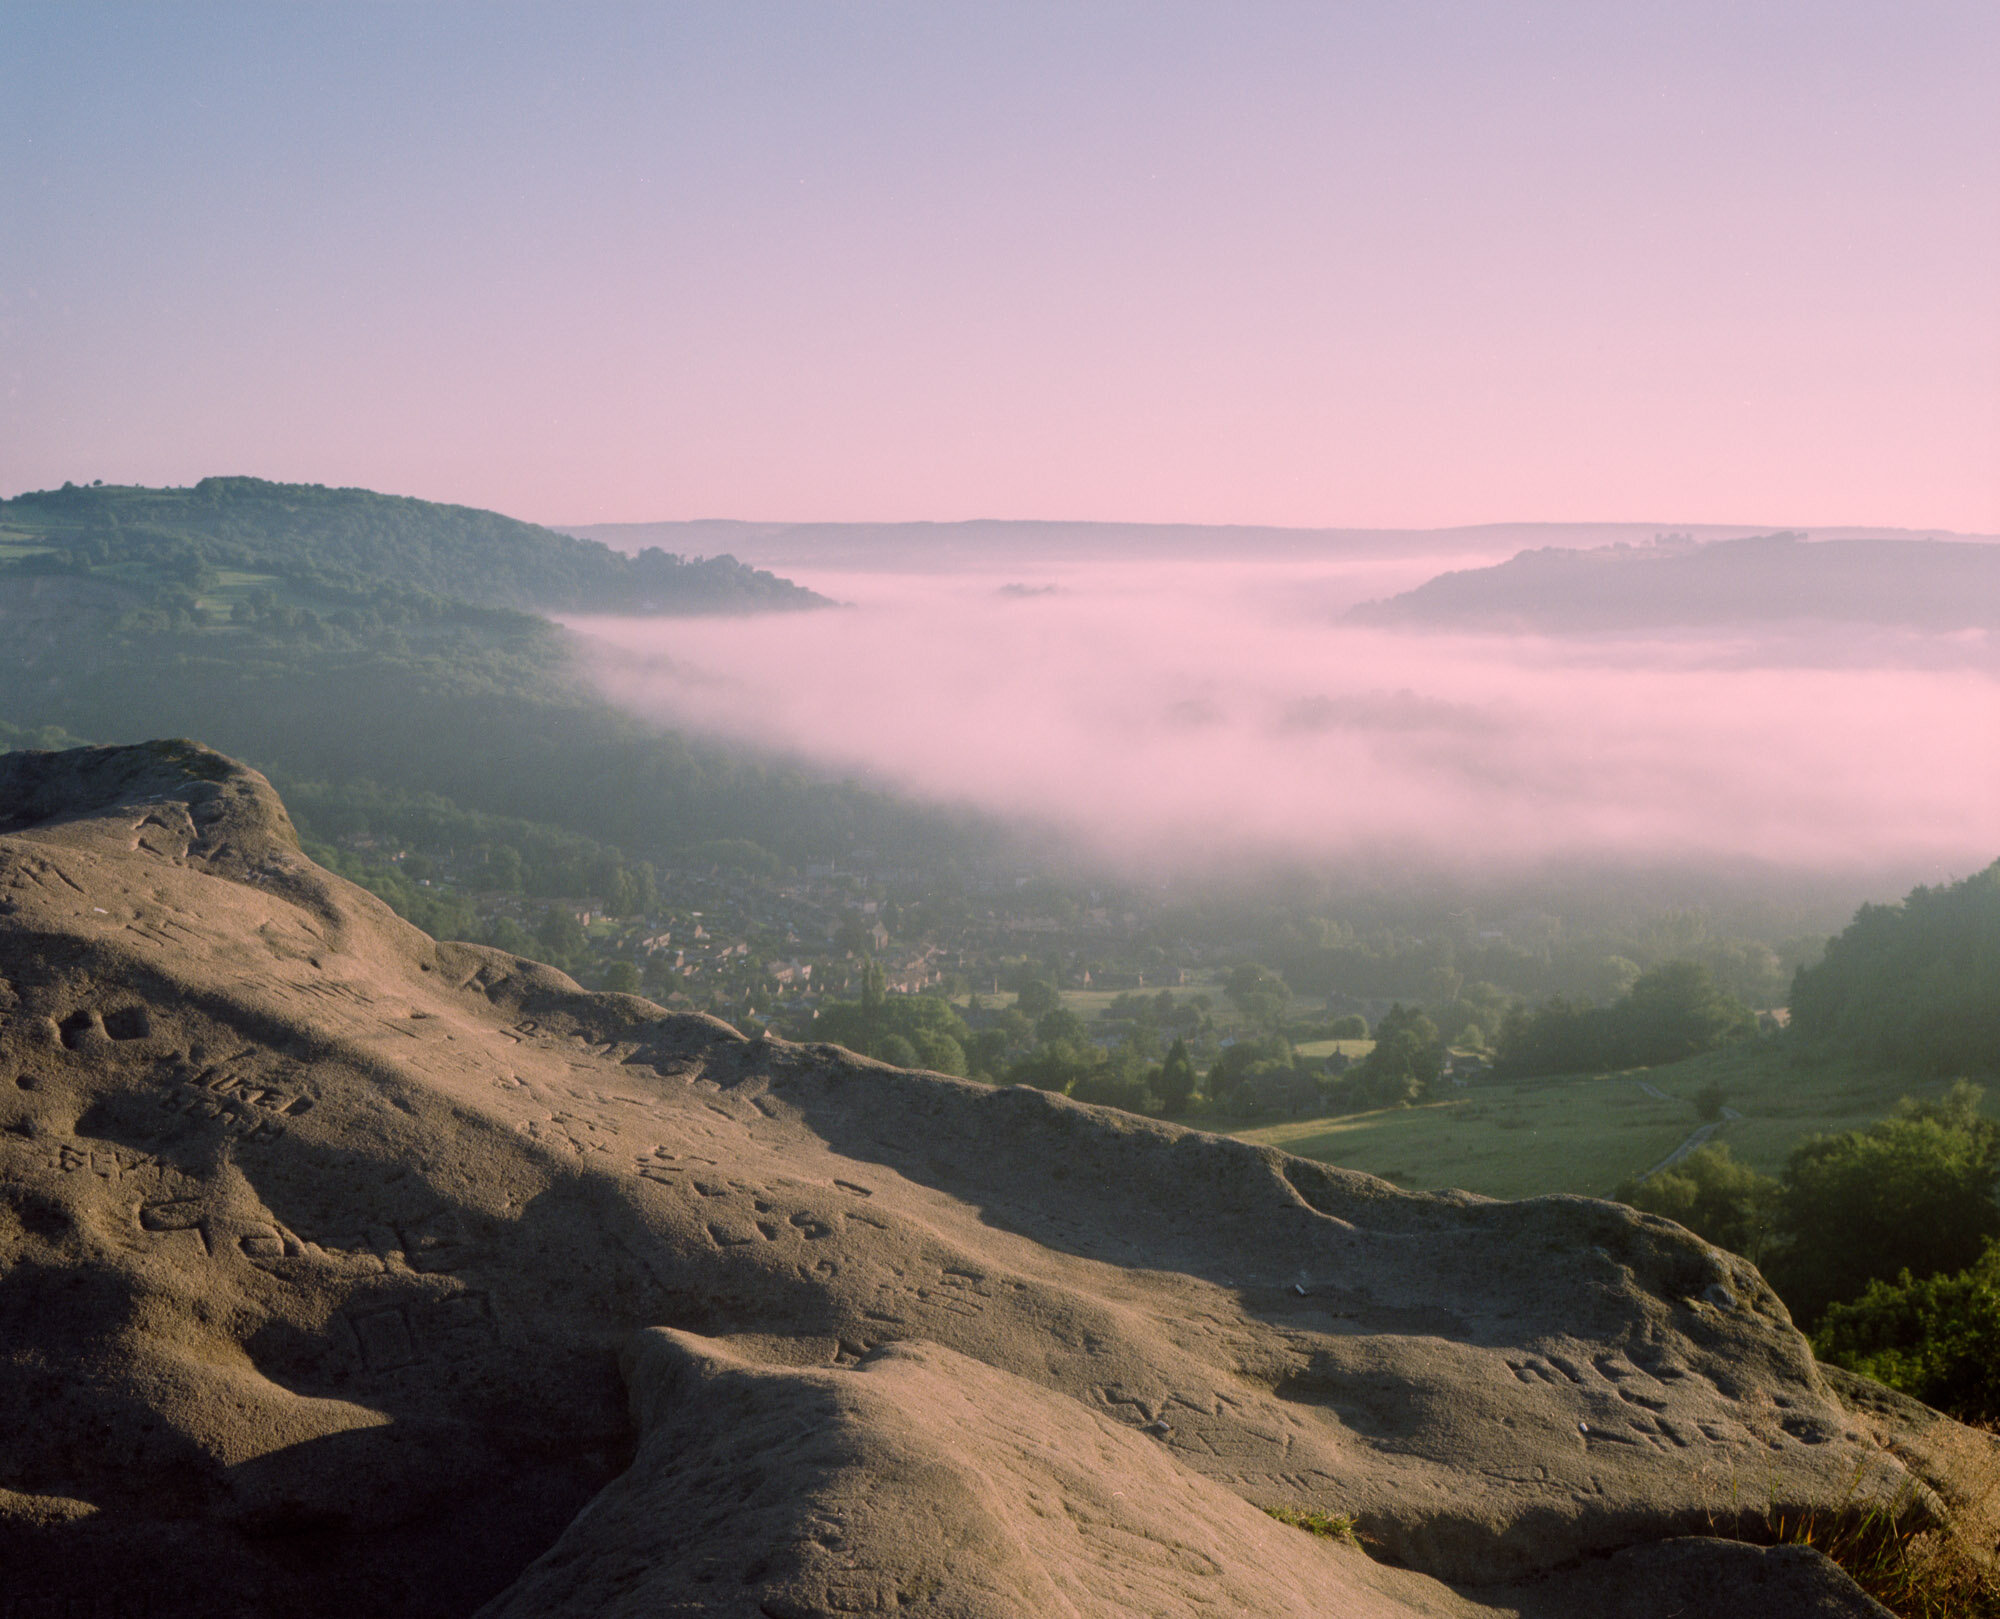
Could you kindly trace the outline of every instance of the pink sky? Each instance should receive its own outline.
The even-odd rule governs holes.
[[[2000,13],[1990,2],[1510,3],[794,7],[746,3],[666,7],[14,5],[0,17],[0,493],[82,479],[183,483],[217,471],[373,487],[573,522],[712,516],[824,520],[1017,516],[1344,526],[1595,519],[2000,530]]]

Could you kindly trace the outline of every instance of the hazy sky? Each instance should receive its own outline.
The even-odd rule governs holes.
[[[375,487],[575,522],[721,515],[797,519],[1011,516],[1415,526],[1507,519],[2000,527],[2000,7],[1991,0],[1216,3],[554,5],[0,4],[0,493],[82,479],[183,483],[216,471]]]

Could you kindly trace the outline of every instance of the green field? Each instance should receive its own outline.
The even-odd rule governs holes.
[[[1887,1114],[1902,1095],[1938,1096],[1947,1086],[1843,1064],[1794,1065],[1783,1041],[1759,1041],[1680,1064],[1613,1075],[1479,1083],[1436,1103],[1336,1118],[1305,1119],[1233,1129],[1228,1133],[1316,1160],[1375,1173],[1413,1190],[1457,1187],[1506,1198],[1562,1191],[1602,1197],[1673,1150],[1699,1123],[1691,1098],[1712,1079],[1743,1118],[1723,1123],[1713,1138],[1763,1173],[1778,1174],[1791,1148],[1807,1134],[1855,1129]],[[2000,1096],[1988,1093],[1987,1111],[2000,1113]],[[1667,1094],[1666,1101],[1646,1093],[1643,1083]]]
[[[296,604],[297,594],[274,575],[233,569],[217,569],[215,586],[200,598],[199,607],[208,612],[227,612],[236,602],[247,598],[256,590],[268,588],[281,603]]]
[[[1299,1058],[1321,1059],[1338,1054],[1357,1060],[1368,1055],[1374,1048],[1375,1042],[1370,1039],[1328,1039],[1302,1043],[1295,1047],[1295,1053]]]
[[[1122,994],[1135,994],[1149,999],[1157,996],[1161,989],[1149,986],[1135,991],[1103,989],[1063,990],[1059,992],[1061,1005],[1089,1022],[1099,1018]],[[1175,986],[1170,989],[1177,1002],[1184,1003],[1197,993],[1209,993],[1216,1004],[1215,1010],[1226,1017],[1228,1009],[1219,992],[1210,986]],[[982,991],[981,998],[990,1007],[1013,1006],[1017,1001],[1013,995],[1004,992],[996,996]],[[964,1007],[969,997],[959,996],[956,1003]]]

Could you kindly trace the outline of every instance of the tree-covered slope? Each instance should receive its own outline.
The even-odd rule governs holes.
[[[0,747],[191,736],[294,781],[377,784],[395,794],[433,794],[464,811],[520,819],[633,851],[662,852],[721,836],[744,837],[795,860],[885,837],[951,841],[948,819],[894,804],[882,794],[650,726],[601,699],[581,671],[572,634],[516,600],[550,609],[670,603],[675,612],[817,605],[822,598],[728,560],[692,565],[658,552],[637,560],[497,515],[351,491],[209,479],[192,490],[76,489],[0,502]],[[657,576],[679,594],[643,595],[644,580]]]
[[[1813,541],[1798,533],[1775,534],[1700,544],[1672,535],[1649,545],[1534,549],[1496,566],[1445,573],[1402,595],[1354,609],[1358,620],[1395,626],[1569,632],[1764,625],[1810,620],[1943,631],[2000,626],[2000,544],[1933,540],[1851,539]]]
[[[747,837],[796,859],[889,835],[925,841],[944,822],[876,793],[644,724],[596,696],[578,670],[568,632],[534,615],[387,595],[358,607],[325,611],[274,602],[218,617],[98,587],[90,580],[47,577],[0,583],[0,742],[35,745],[44,727],[106,743],[190,735],[285,776],[334,783],[371,781],[405,791],[437,794],[467,809],[533,820],[634,849],[667,850],[721,835]]]
[[[634,556],[489,511],[351,489],[281,484],[245,477],[210,477],[185,490],[73,485],[0,501],[0,563],[18,572],[64,571],[99,577],[170,579],[199,587],[206,576],[237,571],[271,576],[296,589],[343,597],[397,587],[474,605],[569,612],[705,613],[786,610],[828,605],[816,593],[726,556],[693,560],[652,547]]]
[[[1798,971],[1791,997],[1792,1026],[1799,1038],[1815,1046],[1843,1046],[1867,1058],[1914,1072],[1934,1074],[2000,1073],[2000,860],[1977,874],[1952,884],[1917,888],[1898,904],[1864,906],[1847,929],[1829,943],[1822,963]]]

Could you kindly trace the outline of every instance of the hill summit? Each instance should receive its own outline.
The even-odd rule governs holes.
[[[1599,1201],[1406,1194],[1379,1180],[1028,1089],[996,1089],[737,1032],[633,997],[586,993],[556,971],[488,948],[438,944],[300,854],[282,803],[262,777],[192,743],[0,755],[0,1558],[0,1611],[172,1616],[828,1614],[1545,1616],[1857,1616],[1880,1611],[1816,1551],[1767,1544],[1778,1525],[1890,1507],[1912,1522],[1947,1520],[1962,1459],[1990,1442],[1907,1402],[1830,1383],[1756,1271],[1663,1220]]]
[[[552,612],[676,614],[786,610],[830,605],[812,591],[726,556],[693,559],[652,546],[631,554],[489,511],[353,489],[278,483],[247,477],[208,477],[186,490],[72,484],[0,502],[0,557],[11,551],[13,572],[96,575],[130,589],[137,582],[212,589],[219,572],[257,575],[316,600],[368,599],[387,587],[478,607]]]

